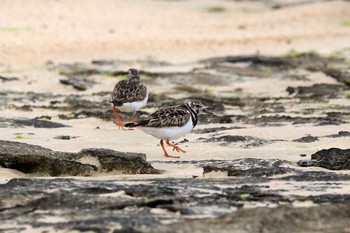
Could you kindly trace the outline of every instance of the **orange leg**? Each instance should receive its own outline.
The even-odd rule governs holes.
[[[164,152],[164,156],[166,157],[175,158],[181,158],[177,156],[173,156],[169,155],[165,149],[163,142],[163,140],[160,140],[160,144]]]
[[[116,118],[116,124],[118,125],[119,129],[124,129],[124,126],[123,128],[124,123],[122,121],[119,117],[117,112],[115,106],[112,106],[112,110]]]
[[[186,153],[187,152],[183,150],[179,147],[169,142],[171,141],[167,140],[166,141],[167,145],[173,147],[173,151],[176,150],[178,152]]]
[[[135,118],[133,113],[131,117],[131,122],[135,123],[133,122],[135,122]],[[128,130],[135,130],[132,128],[128,128]]]

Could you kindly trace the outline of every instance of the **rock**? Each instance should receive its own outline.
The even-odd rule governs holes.
[[[49,67],[50,70],[57,70],[60,75],[69,76],[88,76],[102,73],[102,71],[98,70],[93,64],[78,62],[74,62],[76,63],[68,64],[62,64],[54,65]]]
[[[203,168],[203,173],[204,177],[210,177],[212,172],[218,172],[222,173],[226,176],[244,177],[247,178],[251,177],[258,178],[263,178],[265,181],[270,180],[302,181],[346,181],[350,180],[350,175],[346,174],[339,174],[332,172],[314,171],[302,170],[295,167],[293,163],[287,161],[276,159],[264,159],[246,158],[244,159],[240,159],[229,161],[204,161],[200,164],[196,165]],[[273,176],[279,175],[278,178]]]
[[[267,177],[275,175],[285,174],[294,170],[291,168],[281,166],[288,162],[276,159],[270,160],[259,159],[249,158],[243,159],[235,160],[228,162],[224,162],[220,164],[215,163],[211,163],[203,165],[202,164],[204,177],[209,173],[218,171],[223,172],[227,172],[227,176],[234,176],[263,177]]]
[[[295,170],[293,173],[280,178],[281,180],[292,181],[303,182],[307,181],[312,182],[318,181],[318,182],[322,181],[326,182],[333,181],[350,181],[350,175],[348,174],[341,174],[332,172],[316,171]]]
[[[23,143],[0,140],[0,167],[15,169],[24,173],[40,173],[41,175],[58,176],[89,176],[96,172],[118,172],[126,174],[160,174],[159,170],[155,169],[145,160],[146,156],[143,154],[121,152],[105,149],[98,149],[94,148],[90,149],[84,149],[77,153],[72,153],[53,151],[49,149],[34,145]],[[83,163],[82,161],[87,161],[87,163]]]
[[[213,204],[223,206],[225,211],[230,211],[230,207],[226,207],[223,202],[227,200],[230,206],[235,206],[235,202],[226,199],[221,201],[222,196],[208,193],[208,197],[201,197],[200,194],[207,193],[207,189],[213,189],[213,184],[208,185],[201,181],[191,185],[192,179],[174,179],[140,181],[136,183],[115,180],[79,180],[79,179],[14,179],[5,184],[0,184],[0,196],[1,196],[0,209],[1,210],[0,220],[2,223],[0,229],[6,227],[8,219],[11,224],[12,230],[30,226],[35,229],[53,227],[61,230],[93,230],[95,229],[103,230],[102,232],[116,231],[116,229],[127,230],[126,232],[144,232],[146,230],[151,230],[164,224],[163,221],[172,219],[172,221],[181,219],[182,216],[193,216],[204,214]],[[45,221],[46,217],[60,218],[60,221]],[[195,207],[188,206],[189,202],[195,204]],[[189,189],[190,186],[196,187],[193,190]]]
[[[179,99],[175,99],[169,98],[163,95],[154,95],[153,93],[152,98],[148,99],[150,103],[154,102],[158,102],[156,103],[159,107],[159,102],[162,102],[160,107],[165,107],[183,104],[184,103],[190,99],[200,101],[206,108],[208,110],[215,113],[216,112],[223,112],[225,109],[224,105],[225,99],[221,99],[211,95],[202,95],[204,94],[198,95],[193,95],[186,98]],[[200,116],[207,115],[205,114],[201,114]]]
[[[290,141],[284,141],[283,145],[288,144],[286,148],[296,151],[294,158],[288,162],[283,149],[269,147],[249,151],[241,148],[264,145],[280,139],[258,138],[251,131],[287,130],[306,126],[319,129],[324,125],[340,125],[336,127],[322,127],[337,129],[332,136],[339,145],[347,141],[349,132],[345,131],[350,120],[347,101],[348,86],[322,84],[317,78],[331,68],[344,67],[345,59],[325,58],[313,53],[289,56],[273,57],[256,55],[250,56],[233,56],[203,63],[179,64],[159,64],[131,61],[102,60],[53,68],[61,74],[65,80],[80,89],[89,88],[89,81],[95,80],[101,84],[114,83],[120,78],[125,78],[127,67],[134,65],[142,68],[141,75],[150,87],[166,85],[169,92],[150,93],[148,104],[144,111],[138,111],[138,119],[161,107],[183,103],[185,98],[201,100],[215,114],[211,115],[201,114],[195,133],[204,133],[201,140],[232,148],[224,158],[236,158],[250,155],[261,159],[209,160],[199,159],[163,160],[151,162],[159,167],[180,169],[174,178],[166,174],[162,176],[117,176],[121,174],[161,172],[147,163],[143,154],[124,153],[112,150],[91,148],[75,153],[65,153],[31,145],[0,143],[0,164],[33,173],[26,179],[13,179],[8,181],[5,175],[0,183],[0,232],[47,231],[122,232],[261,232],[286,231],[305,232],[342,231],[349,218],[344,212],[344,204],[348,208],[350,194],[343,192],[349,188],[350,173],[300,167],[293,161],[305,150]],[[61,122],[65,123],[72,119],[78,119],[82,123],[86,117],[95,117],[106,120],[115,120],[109,101],[111,89],[88,94],[60,93],[13,92],[5,90],[0,93],[0,108],[6,111],[30,110],[38,116],[47,111],[60,113]],[[283,85],[290,82],[301,83],[306,86],[312,81],[319,84],[307,87],[292,87],[291,91],[294,95],[285,96],[280,90],[268,89],[263,85],[253,89],[248,85],[258,79],[263,83],[272,81]],[[32,178],[37,175],[55,175],[62,176],[67,175],[99,175],[91,178]],[[23,176],[27,175],[10,169],[0,168],[0,174],[14,173]],[[246,135],[239,134],[233,129],[247,127]],[[183,87],[184,82],[186,86],[180,90],[188,92],[177,94],[173,87]],[[305,135],[300,141],[311,141],[317,138]],[[0,127],[14,121],[0,119]],[[130,114],[121,114],[122,119],[130,119]],[[328,209],[328,203],[340,208]],[[61,133],[52,131],[53,136],[61,135]],[[226,85],[218,89],[212,85]],[[182,169],[188,169],[185,174],[180,174]],[[62,134],[62,139],[72,138]],[[266,155],[265,159],[261,157],[261,151]],[[336,76],[345,74],[333,72]],[[205,178],[200,175],[202,168]],[[328,98],[338,98],[334,102]],[[196,89],[189,88],[193,83]],[[311,159],[319,165],[320,161]],[[57,144],[63,141],[53,140]],[[274,152],[268,155],[270,149]]]
[[[243,136],[235,135],[237,136],[233,135],[224,135],[226,136],[212,137],[206,140],[206,142],[234,142],[243,141],[247,140],[247,138]]]
[[[35,128],[54,128],[71,127],[68,125],[63,124],[56,122],[55,122],[48,120],[43,120],[35,118],[36,119],[7,119],[7,120],[11,126],[18,127],[28,126],[32,126]]]
[[[336,98],[339,94],[341,92],[347,90],[346,86],[342,85],[334,84],[315,84],[311,86],[308,86],[288,87],[286,91],[290,94],[295,94],[297,98],[298,97],[317,98],[321,97],[332,98]]]
[[[225,124],[232,123],[233,121],[230,115],[225,115],[221,116],[214,114],[209,115],[207,114],[202,114],[200,115],[199,116],[199,122],[203,124],[212,123],[216,123]]]
[[[51,176],[74,175],[72,176],[78,175],[85,176],[90,175],[98,169],[94,166],[90,165],[81,163],[76,161],[71,161],[64,159],[59,158],[64,154],[61,152],[55,152],[49,149],[38,146],[23,143],[7,141],[0,140],[0,165],[5,168],[15,169],[24,173],[38,173]]]
[[[260,65],[286,67],[290,67],[293,65],[286,58],[270,57],[257,55],[253,55],[249,56],[236,56],[216,57],[200,61],[203,62],[213,64],[228,62],[229,63],[251,63],[255,65]]]
[[[17,77],[5,77],[1,75],[0,76],[0,80],[4,82],[12,81],[16,81],[20,79]]]
[[[191,84],[197,85],[195,84],[206,85],[211,87],[220,86],[224,86],[229,84],[232,80],[231,81],[229,77],[223,75],[219,75],[211,73],[203,72],[195,72],[190,75],[191,79]]]
[[[103,111],[95,111],[91,110],[87,111],[81,110],[83,111],[77,111],[71,119],[79,119],[93,117],[108,121],[116,119],[112,111],[111,110]],[[124,119],[128,116],[127,113],[118,113],[118,115],[122,117]],[[139,112],[134,115],[137,117],[138,117],[140,113]]]
[[[74,138],[76,137],[71,137],[68,135],[58,135],[60,136],[55,136],[54,139],[67,140],[71,140],[69,139]]]
[[[197,139],[204,142],[218,142],[222,145],[225,146],[232,143],[238,143],[236,142],[244,143],[244,147],[254,147],[261,146],[265,144],[270,143],[268,140],[257,138],[249,136],[233,135],[225,135],[221,136],[216,136],[218,137],[213,136],[206,138],[205,138],[202,137]]]
[[[343,120],[341,115],[334,117],[304,117],[283,115],[279,115],[265,116],[249,118],[245,116],[240,115],[236,115],[231,117],[232,120],[233,118],[233,122],[242,122],[248,124],[252,124],[262,126],[268,126],[272,125],[275,126],[279,126],[284,125],[281,123],[291,123],[295,125],[301,124],[305,124],[309,123],[317,125],[338,125],[346,122]]]
[[[66,78],[62,78],[60,79],[60,83],[65,85],[69,85],[73,86],[76,89],[80,91],[84,91],[86,90],[94,84],[94,82],[90,80],[83,76],[73,76]]]
[[[190,93],[200,93],[204,92],[200,89],[196,88],[192,86],[186,85],[180,85],[182,86],[178,86],[173,89],[179,92]]]
[[[309,136],[305,136],[303,137],[298,139],[294,139],[293,142],[309,143],[313,142],[318,141],[318,137],[316,137],[308,135]]]
[[[350,208],[345,204],[339,205],[325,205],[310,207],[305,207],[295,208],[287,206],[284,206],[276,208],[266,208],[240,209],[236,212],[224,215],[219,218],[213,219],[206,219],[208,218],[185,221],[187,223],[179,223],[171,224],[165,227],[153,230],[154,233],[160,232],[167,233],[173,232],[176,228],[176,232],[189,233],[205,233],[214,232],[229,233],[233,232],[248,233],[258,233],[262,232],[277,233],[282,231],[285,232],[325,232],[329,233],[346,232],[350,226],[349,217],[350,219]]]
[[[350,169],[350,149],[349,149],[329,148],[331,149],[325,149],[318,151],[315,153],[311,155],[311,160],[305,161],[307,160],[302,160],[298,161],[298,165],[305,167],[316,166],[321,167],[332,170],[337,170]]]
[[[329,148],[331,149],[326,149],[318,151],[315,153],[311,155],[311,159],[315,159],[319,161],[326,158],[329,159],[331,159],[335,161],[338,160],[346,160],[350,159],[350,149],[346,149],[344,150],[337,148]]]
[[[334,78],[338,81],[343,83],[349,86],[350,86],[350,70],[343,70],[337,69],[331,68],[333,69],[328,69],[324,72],[328,75]]]
[[[194,133],[199,134],[213,133],[221,131],[229,130],[234,129],[241,129],[244,127],[240,127],[236,126],[237,127],[215,127],[211,128],[195,129],[193,131]]]
[[[44,179],[13,179],[6,183],[0,183],[0,212],[1,230],[22,231],[30,226],[30,230],[41,231],[50,228],[66,231],[123,232],[174,232],[174,228],[179,232],[188,232],[185,228],[189,226],[192,231],[206,232],[209,228],[216,232],[231,232],[235,229],[239,232],[262,232],[262,226],[269,230],[284,229],[290,226],[298,227],[298,232],[309,230],[321,231],[327,222],[329,228],[339,230],[345,223],[349,224],[348,205],[350,198],[350,194],[331,194],[307,196],[291,195],[282,195],[283,191],[278,189],[259,177],[236,177],[225,179],[196,179],[166,178],[160,179],[124,180],[60,178]],[[293,208],[294,201],[302,202],[307,201],[324,204],[320,206]],[[333,205],[338,208],[324,210],[318,209]],[[290,185],[294,187],[296,183],[285,182]],[[48,221],[48,219],[59,219],[59,221]],[[195,223],[201,222],[203,228]],[[326,184],[335,188],[334,184]],[[331,221],[334,216],[337,220]]]
[[[291,1],[281,0],[266,0],[262,1],[264,4],[274,9],[290,8],[295,7],[302,5],[311,4],[318,2],[325,2],[328,0],[295,0]],[[310,53],[312,53],[311,51]],[[316,57],[316,54],[315,55]]]
[[[101,171],[106,172],[116,171],[120,171],[127,174],[158,174],[161,172],[158,170],[153,168],[146,160],[146,156],[145,154],[125,152],[121,152],[108,149],[100,149],[92,148],[90,149],[84,149],[79,152],[76,157],[80,159],[85,156],[89,156],[96,157],[101,165]]]
[[[298,68],[302,68],[311,71],[325,71],[330,65],[339,63],[344,64],[345,63],[343,58],[329,57],[323,57],[315,53],[302,53],[295,56],[289,57],[273,57],[258,55],[236,56],[216,57],[200,61],[204,63],[210,64],[210,68],[214,69],[222,64],[227,63],[240,64],[245,63],[249,65],[248,68],[253,67],[267,67],[272,68],[279,72],[292,69]],[[266,72],[266,70],[260,69],[260,72]]]
[[[76,118],[93,117],[100,118],[106,120],[115,118],[112,116],[114,116],[111,110],[109,100],[103,101],[91,101],[78,96],[70,96],[70,97],[65,98],[64,103],[68,105],[64,110],[68,110],[73,112],[72,116],[69,116],[68,119],[78,119]],[[60,118],[68,118],[63,116],[63,114],[60,114]]]
[[[31,173],[47,175],[52,176],[78,176],[76,175],[84,176],[88,176],[97,170],[95,166],[89,165],[85,165],[78,162],[72,161],[63,160],[44,156],[23,154],[18,156],[7,156],[1,153],[0,164],[3,167],[8,168],[15,169],[24,173]]]
[[[334,134],[326,136],[327,137],[333,138],[344,137],[350,137],[350,132],[348,131],[340,131],[336,134]]]

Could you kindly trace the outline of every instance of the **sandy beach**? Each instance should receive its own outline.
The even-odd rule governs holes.
[[[329,54],[349,46],[349,31],[348,24],[350,12],[347,1],[322,1],[311,4],[301,4],[274,10],[270,8],[274,1],[246,2],[213,0],[189,1],[112,1],[89,1],[83,0],[73,1],[1,1],[0,6],[0,41],[2,54],[0,63],[13,66],[42,65],[49,61],[58,62],[81,61],[89,61],[93,59],[137,59],[154,58],[159,60],[182,63],[215,56],[255,53],[281,55],[293,49],[297,51],[316,51],[320,53]],[[289,1],[275,1],[284,3]]]

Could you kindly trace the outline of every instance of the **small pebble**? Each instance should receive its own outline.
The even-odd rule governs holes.
[[[70,140],[71,139],[69,135],[62,135],[54,137],[56,139],[66,140]]]

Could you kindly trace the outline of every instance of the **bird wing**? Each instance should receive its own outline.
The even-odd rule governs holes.
[[[124,103],[128,102],[143,101],[147,94],[147,88],[143,83],[139,82],[128,83],[126,80],[122,80],[116,84],[111,97],[111,102],[118,106],[122,105]]]
[[[156,111],[146,118],[135,123],[135,126],[152,127],[158,128],[167,127],[178,127],[182,126],[186,124],[190,118],[190,113],[185,108],[181,108],[177,106],[172,107],[164,108],[163,108]]]

